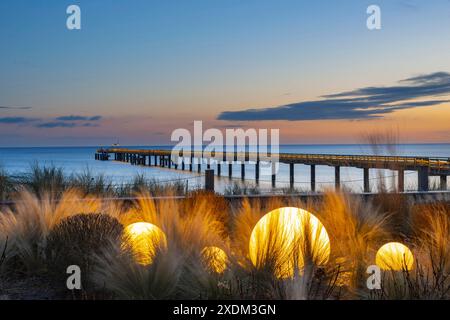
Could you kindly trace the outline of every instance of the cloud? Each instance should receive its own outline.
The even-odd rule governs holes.
[[[21,117],[4,117],[0,118],[0,123],[7,124],[23,124],[33,122],[38,120],[40,120],[35,118]]]
[[[79,123],[75,122],[57,121],[52,121],[50,122],[46,122],[37,124],[35,127],[40,128],[65,128],[84,127],[98,127],[98,124],[90,123]]]
[[[63,116],[55,118],[55,120],[60,121],[98,121],[102,119],[102,117],[98,115],[96,116],[89,117],[76,115],[71,115],[67,116]]]
[[[97,115],[95,116],[88,116],[71,115],[67,116],[63,116],[57,117],[50,121],[38,124],[34,127],[41,128],[64,128],[85,127],[97,127],[99,126],[97,122],[101,120],[102,116]]]
[[[216,126],[217,128],[222,129],[239,129],[248,127],[244,124],[225,124],[227,125],[222,125]]]
[[[37,128],[72,128],[77,126],[77,123],[58,121],[54,121],[56,122],[49,122],[41,123],[36,125]]]
[[[225,111],[218,116],[218,120],[239,121],[282,120],[298,121],[309,120],[356,120],[381,118],[385,115],[398,110],[439,105],[450,101],[445,99],[437,99],[436,97],[450,94],[450,74],[445,72],[439,72],[413,77],[399,81],[397,86],[379,87],[367,87],[340,93],[321,96],[322,100],[298,102],[286,105],[257,109],[248,109],[240,111]],[[428,100],[411,102],[410,100],[424,99]]]
[[[0,109],[14,109],[27,110],[32,108],[30,107],[22,107],[6,106],[0,106]]]
[[[69,116],[65,116],[57,117],[52,119],[50,118],[44,119],[25,117],[18,116],[4,117],[0,117],[0,123],[5,124],[29,124],[35,127],[40,128],[63,128],[86,127],[97,127],[99,126],[97,122],[103,118],[100,116],[94,116],[88,117],[71,115]]]
[[[100,126],[96,123],[84,123],[80,125],[83,127],[96,127]]]

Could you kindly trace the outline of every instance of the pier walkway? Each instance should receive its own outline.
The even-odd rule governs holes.
[[[347,167],[361,168],[363,172],[364,192],[370,192],[369,175],[369,169],[385,169],[397,171],[398,177],[398,191],[404,191],[404,171],[418,171],[417,179],[418,191],[429,191],[429,176],[440,176],[440,190],[447,190],[447,179],[450,174],[450,158],[402,156],[354,155],[309,154],[278,153],[277,162],[289,165],[290,184],[293,188],[295,181],[294,164],[310,165],[311,190],[316,191],[316,166],[320,165],[335,167],[334,179],[336,188],[340,188],[340,167]],[[212,152],[212,154],[200,151],[180,152],[177,159],[172,159],[173,155],[171,150],[132,149],[116,148],[103,148],[98,150],[95,156],[95,160],[109,160],[112,156],[115,161],[127,162],[132,164],[164,167],[191,171],[195,169],[200,172],[202,163],[207,163],[207,169],[211,169],[211,165],[216,165],[215,172],[219,177],[222,173],[222,167],[228,165],[228,176],[232,176],[232,163],[241,163],[241,178],[245,179],[246,165],[255,165],[255,181],[259,183],[260,169],[260,163],[271,158],[262,158],[258,153],[250,152]],[[276,172],[272,170],[272,187],[276,186]]]

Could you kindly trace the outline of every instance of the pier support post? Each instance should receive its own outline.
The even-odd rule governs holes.
[[[363,169],[364,171],[364,192],[366,193],[370,193],[370,181],[369,172],[369,168],[365,168]]]
[[[310,165],[310,175],[311,191],[314,192],[316,191],[316,165]]]
[[[245,180],[245,164],[243,161],[241,164],[241,180]]]
[[[404,170],[400,169],[399,171],[398,169],[398,192],[404,192],[405,188],[404,187]]]
[[[341,186],[340,175],[340,166],[335,166],[335,189],[338,190],[339,190]]]
[[[419,191],[429,191],[429,168],[427,167],[420,167],[418,171],[418,181]]]
[[[199,157],[197,166],[198,172],[201,172],[201,165],[202,159],[200,158]]]
[[[206,170],[205,171],[205,190],[214,192],[214,170],[208,169]]]
[[[168,168],[171,168],[172,161],[171,160],[171,156],[168,156]]]
[[[181,170],[183,170],[184,172],[185,168],[185,162],[183,157],[181,165]]]
[[[271,164],[271,173],[272,175],[271,180],[272,184],[272,188],[275,188],[276,186],[276,164],[277,163],[273,162]]]
[[[193,157],[190,157],[189,170],[191,173],[193,170]]]
[[[228,175],[231,180],[232,177],[233,170],[232,166],[232,162],[229,162],[228,165]]]
[[[294,163],[290,163],[289,165],[290,171],[290,189],[293,189],[294,187]]]
[[[440,188],[442,191],[446,191],[447,189],[447,176],[445,175],[441,175],[440,178]]]
[[[219,160],[217,163],[217,176],[221,176],[221,163]]]
[[[257,184],[259,183],[260,169],[260,163],[258,160],[255,165],[255,180]]]

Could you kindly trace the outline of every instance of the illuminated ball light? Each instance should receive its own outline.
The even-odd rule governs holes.
[[[305,257],[308,252],[313,262],[317,265],[323,265],[327,263],[330,255],[330,241],[325,228],[318,218],[309,212],[303,209],[291,207],[283,207],[272,211],[263,216],[258,222],[252,231],[249,244],[249,252],[250,258],[254,266],[258,268],[269,263],[273,266],[276,278],[289,278],[293,276],[296,269],[301,270],[304,266]]]
[[[381,269],[386,270],[400,271],[405,270],[409,271],[413,269],[414,262],[414,258],[412,253],[409,248],[402,244],[398,242],[390,242],[382,246],[378,251],[376,255],[376,265],[380,267]]]
[[[136,257],[136,262],[142,265],[150,265],[152,262],[159,248],[167,249],[167,241],[164,232],[159,228],[151,223],[143,222],[138,222],[128,225],[125,230],[126,239]]]
[[[202,260],[207,269],[213,272],[218,274],[222,274],[226,270],[228,262],[228,258],[226,253],[220,248],[213,246],[208,246],[203,249],[201,253]]]

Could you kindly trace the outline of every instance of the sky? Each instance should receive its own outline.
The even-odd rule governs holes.
[[[450,0],[348,0],[342,1],[260,0],[28,0],[1,0],[0,8],[0,146],[102,146],[118,142],[122,145],[154,145],[169,144],[172,131],[178,128],[192,129],[193,121],[202,120],[204,128],[235,128],[280,129],[280,143],[318,144],[361,143],[368,133],[395,130],[403,143],[433,143],[450,142]],[[66,8],[74,3],[81,8],[81,30],[68,30]],[[366,25],[368,5],[377,4],[381,10],[381,30],[369,30]]]

